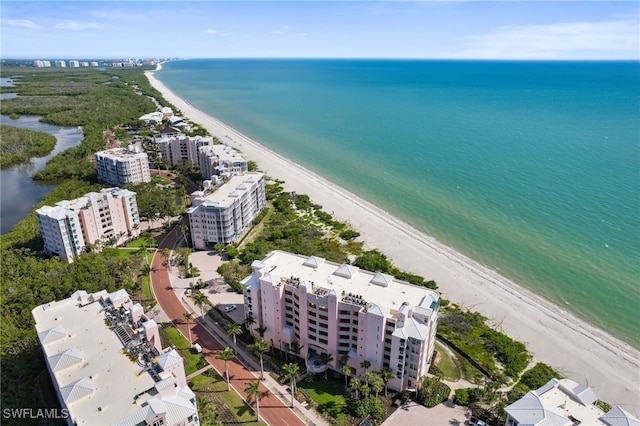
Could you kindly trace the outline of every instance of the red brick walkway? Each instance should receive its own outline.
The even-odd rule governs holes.
[[[185,337],[188,335],[187,324],[183,316],[186,310],[172,289],[169,274],[165,266],[166,258],[161,254],[164,248],[172,249],[181,235],[176,226],[168,235],[156,251],[153,259],[151,276],[153,291],[158,302],[166,314]],[[268,424],[274,426],[304,425],[304,422],[274,395],[261,384],[261,389],[265,394],[260,402],[260,418]],[[199,343],[203,349],[203,354],[209,363],[213,365],[220,375],[224,378],[224,362],[215,358],[217,352],[223,348],[222,344],[215,339],[202,325],[192,322],[190,324],[193,343]],[[251,380],[258,378],[235,360],[227,361],[231,386],[246,400],[245,388]]]

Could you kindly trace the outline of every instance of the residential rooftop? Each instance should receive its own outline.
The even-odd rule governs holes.
[[[216,176],[212,180],[203,182],[205,187],[204,191],[197,191],[191,194],[193,205],[188,212],[192,213],[198,205],[203,205],[221,208],[227,208],[230,206],[247,191],[251,189],[251,185],[259,181],[264,175],[259,172],[246,172],[229,176],[224,176],[220,178]]]
[[[190,409],[193,414],[197,414],[194,405],[189,406],[189,400],[194,395],[187,386],[180,388],[177,377],[168,372],[176,356],[181,364],[181,357],[172,349],[161,353],[154,345],[143,337],[147,329],[157,328],[157,323],[143,316],[141,305],[133,305],[126,291],[122,290],[109,294],[104,290],[93,295],[79,290],[69,298],[41,305],[33,309],[32,313],[36,323],[36,328],[50,371],[55,377],[54,384],[69,411],[71,417],[77,425],[95,425],[126,424],[122,420],[145,418],[151,408],[163,409],[167,414],[167,419],[178,418],[184,410]],[[174,395],[160,395],[167,386],[176,387]],[[126,318],[130,315],[143,318],[142,322],[133,322]],[[123,305],[130,306],[130,310],[124,310]]]
[[[322,297],[332,291],[343,301],[362,305],[368,308],[376,305],[394,310],[400,310],[403,306],[421,306],[432,310],[438,304],[439,296],[434,290],[400,281],[387,274],[370,272],[348,264],[339,264],[314,256],[303,256],[276,250],[260,261],[272,276],[280,276],[280,282],[275,285],[286,284],[290,285],[311,284],[311,290],[306,290]]]

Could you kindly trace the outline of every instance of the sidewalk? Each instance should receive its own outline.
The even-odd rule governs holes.
[[[188,311],[193,313],[196,320],[199,324],[204,326],[213,336],[226,346],[233,348],[233,341],[220,326],[205,314],[204,323],[202,317],[198,316],[199,310],[195,305],[190,297],[183,296],[183,292],[176,291],[176,295]],[[263,385],[274,395],[284,403],[287,407],[291,407],[291,395],[286,386],[281,385],[265,370]],[[320,418],[318,414],[302,405],[299,401],[294,400],[294,407],[293,411],[309,426],[330,426],[327,422]],[[237,352],[236,359],[257,377],[260,375],[260,370],[259,361],[255,359],[253,354],[248,354],[246,350],[241,345],[237,345]]]

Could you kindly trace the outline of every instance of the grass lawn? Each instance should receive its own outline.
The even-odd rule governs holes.
[[[298,383],[298,387],[305,390],[318,405],[319,410],[327,412],[333,418],[337,420],[340,424],[344,424],[345,420],[344,413],[346,409],[346,399],[344,393],[344,383],[341,381],[335,381],[321,379],[310,382],[303,380]]]
[[[457,363],[453,358],[453,356],[440,342],[436,342],[436,349],[438,353],[438,359],[435,365],[441,370],[444,375],[444,379],[451,381],[457,381],[461,378],[461,373]]]
[[[140,248],[144,245],[146,245],[146,247],[153,247],[155,246],[154,241],[150,238],[146,237],[142,237],[131,241],[126,244],[126,247],[135,248]]]
[[[206,397],[206,394],[215,393],[215,395],[230,411],[235,417],[237,422],[249,426],[266,426],[265,422],[255,422],[256,416],[255,411],[233,390],[227,391],[226,381],[220,376],[212,370],[208,370],[207,372],[191,379],[190,382],[191,389],[199,396]],[[218,418],[223,417],[223,413],[226,407],[219,407],[215,399],[212,399],[218,413]],[[229,423],[228,419],[221,419],[225,423]]]
[[[202,362],[203,364],[204,359],[201,354],[196,353],[191,350],[188,340],[182,335],[178,329],[171,325],[172,326],[166,326],[162,328],[168,339],[176,348],[183,358],[184,362],[185,373],[187,376],[192,373],[203,367]],[[198,366],[200,362],[200,367]]]

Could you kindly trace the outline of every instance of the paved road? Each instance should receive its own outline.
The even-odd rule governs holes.
[[[164,248],[172,249],[181,236],[176,226],[160,245],[153,258],[151,275],[153,291],[156,299],[166,314],[184,335],[188,335],[187,324],[183,316],[186,311],[182,304],[175,295],[172,289],[169,274],[165,266],[166,258],[161,254]],[[260,402],[260,418],[271,426],[304,426],[304,422],[294,413],[263,385],[261,385],[261,390],[266,393]],[[193,343],[199,343],[203,349],[203,354],[209,363],[224,377],[224,362],[215,358],[217,352],[223,348],[222,344],[215,339],[203,326],[192,321],[190,325]],[[227,362],[231,385],[246,401],[247,397],[245,389],[251,380],[255,380],[256,376],[245,368],[234,359]]]

